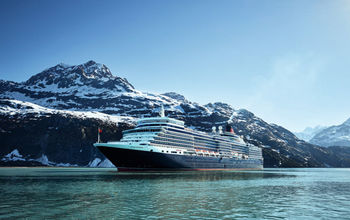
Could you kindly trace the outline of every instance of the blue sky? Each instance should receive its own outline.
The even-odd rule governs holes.
[[[244,0],[217,1],[197,0],[137,1],[133,0],[123,1],[112,0],[108,1],[68,1],[0,0],[0,79],[16,81],[25,81],[32,75],[61,62],[74,65],[91,60],[106,64],[115,75],[125,77],[139,90],[159,93],[174,91],[184,95],[190,100],[203,104],[218,101],[226,102],[237,108],[246,108],[268,122],[279,124],[293,131],[301,130],[307,126],[339,124],[350,117],[350,41],[350,1],[344,0],[325,1],[321,0],[293,0],[288,1],[268,0]]]

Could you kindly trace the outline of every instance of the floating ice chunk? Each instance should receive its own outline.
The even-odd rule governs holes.
[[[97,167],[101,161],[101,159],[99,158],[95,158],[94,160],[89,162],[88,166],[91,167]]]
[[[53,165],[55,164],[49,161],[47,156],[45,154],[41,154],[43,155],[39,158],[34,161],[36,161],[42,163],[44,165]]]
[[[107,159],[104,160],[98,164],[98,167],[105,168],[114,168],[115,167],[111,161]]]
[[[22,157],[22,156],[16,148],[15,150],[14,150],[5,156],[6,157]]]
[[[25,161],[25,160],[22,155],[21,155],[17,149],[14,149],[13,151],[6,155],[4,157],[2,160],[3,161]]]

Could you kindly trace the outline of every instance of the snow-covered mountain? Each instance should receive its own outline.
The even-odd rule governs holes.
[[[110,70],[104,64],[99,64],[93,61],[88,62],[80,65],[72,66],[64,64],[59,64],[33,76],[27,81],[20,83],[5,81],[0,81],[0,98],[15,99],[34,103],[39,105],[56,109],[75,110],[101,111],[106,113],[132,116],[149,115],[155,107],[165,104],[175,112],[182,112],[180,104],[184,101],[174,96],[173,92],[162,95],[157,95],[138,91],[125,79],[112,75]]]
[[[299,167],[332,166],[343,166],[348,163],[329,150],[308,143],[299,139],[291,132],[277,125],[267,123],[247,110],[243,109],[234,109],[229,104],[219,102],[202,105],[188,100],[182,95],[172,92],[161,94],[155,94],[138,91],[125,79],[113,75],[105,65],[90,61],[80,65],[72,66],[61,64],[55,66],[33,76],[27,81],[20,83],[5,81],[0,81],[0,136],[4,146],[0,150],[0,163],[10,162],[6,155],[15,155],[19,154],[28,161],[48,161],[52,164],[76,164],[80,166],[89,166],[98,164],[103,162],[104,158],[92,145],[96,139],[96,130],[98,126],[103,127],[103,140],[118,140],[121,136],[121,131],[133,127],[132,118],[154,116],[158,113],[159,107],[163,105],[168,116],[185,121],[186,126],[203,131],[210,131],[212,126],[231,124],[237,134],[242,135],[247,141],[263,147],[264,163],[265,167]]]
[[[332,126],[323,130],[315,135],[310,141],[310,143],[316,144],[318,145],[327,147],[332,146],[343,146],[350,147],[350,117],[349,119],[340,125],[334,126]]]
[[[312,127],[308,127],[303,130],[304,131],[298,132],[294,132],[294,133],[298,138],[306,141],[310,141],[316,134],[320,132],[326,128],[327,128],[327,126],[323,126],[317,125],[319,126]]]

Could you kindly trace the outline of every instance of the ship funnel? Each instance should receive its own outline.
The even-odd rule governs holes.
[[[219,131],[219,135],[220,134],[224,133],[222,131],[222,126],[220,126],[218,127]]]
[[[235,134],[233,129],[231,125],[227,124],[226,127],[226,132],[232,133]]]
[[[216,127],[214,125],[212,128],[212,133],[216,133]]]
[[[159,115],[160,113],[160,117],[165,117],[165,114],[164,107],[165,106],[161,105]]]

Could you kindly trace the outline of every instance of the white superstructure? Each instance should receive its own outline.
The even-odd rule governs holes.
[[[110,142],[104,143],[104,146],[115,147],[133,150],[137,150],[162,153],[166,154],[189,155],[199,157],[237,158],[245,160],[262,158],[261,149],[253,145],[244,142],[242,138],[232,132],[222,131],[221,134],[217,133],[207,133],[193,130],[185,127],[184,122],[176,119],[165,117],[163,111],[162,117],[158,117],[146,118],[138,120],[135,128],[123,132],[123,138],[117,142]]]

